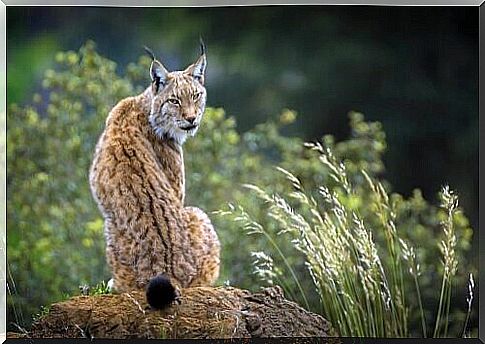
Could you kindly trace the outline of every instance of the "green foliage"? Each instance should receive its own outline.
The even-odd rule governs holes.
[[[103,281],[95,285],[91,292],[90,291],[90,295],[101,295],[110,294],[111,292],[107,283],[103,280]]]
[[[39,321],[41,318],[48,314],[50,310],[50,306],[41,306],[41,307],[38,313],[34,314],[32,321],[35,322]]]
[[[159,339],[169,339],[168,334],[167,336],[167,331],[162,325],[160,328],[160,332]]]
[[[7,103],[17,102],[23,100],[26,94],[31,93],[35,87],[38,80],[42,73],[52,60],[53,52],[59,49],[59,43],[52,34],[44,34],[36,37],[35,39],[29,40],[29,44],[21,49],[14,42],[10,42],[8,51],[9,57],[9,61],[16,61],[8,64],[8,86]]]
[[[150,60],[143,55],[138,62],[127,65],[123,76],[118,75],[116,64],[96,53],[93,42],[89,42],[77,52],[70,51],[56,54],[56,68],[46,71],[42,84],[45,90],[33,96],[31,104],[11,106],[8,112],[7,152],[10,160],[7,167],[8,199],[7,215],[8,221],[9,319],[23,326],[28,325],[29,314],[34,314],[40,306],[58,300],[63,293],[72,293],[82,284],[95,285],[98,281],[110,278],[104,255],[103,221],[90,193],[87,176],[96,141],[103,129],[105,119],[110,109],[121,99],[139,92],[149,85],[148,69]],[[284,235],[276,235],[283,228],[267,217],[267,211],[243,185],[249,183],[263,185],[268,193],[285,194],[293,190],[284,177],[275,172],[274,164],[290,171],[304,182],[305,191],[313,192],[323,185],[338,193],[343,205],[350,209],[358,209],[360,216],[370,228],[380,228],[382,220],[375,216],[374,195],[369,192],[367,181],[360,171],[365,170],[373,180],[379,179],[390,196],[389,203],[395,213],[395,221],[401,237],[416,244],[415,251],[422,270],[431,272],[420,279],[425,316],[434,312],[438,302],[434,287],[440,283],[436,263],[441,251],[435,246],[441,223],[446,217],[446,213],[426,201],[417,189],[410,198],[391,192],[391,185],[381,178],[385,170],[382,158],[387,146],[381,123],[366,122],[360,113],[350,113],[351,137],[338,143],[332,135],[323,136],[322,140],[345,165],[354,193],[346,196],[339,183],[331,178],[332,171],[320,163],[317,153],[304,147],[302,138],[283,136],[284,129],[296,121],[296,113],[286,109],[278,117],[270,119],[243,133],[238,132],[235,120],[227,116],[222,109],[208,108],[199,134],[185,144],[187,204],[198,206],[210,213],[224,208],[229,202],[242,207],[271,235],[275,245],[268,242],[268,237],[255,234],[249,235],[239,223],[226,216],[211,216],[222,243],[222,268],[219,282],[255,290],[261,285],[260,276],[253,273],[253,261],[258,258],[250,253],[265,251],[280,269],[273,282],[284,284],[288,296],[306,306],[306,299],[312,310],[322,312],[318,294],[305,264],[305,258]],[[476,272],[467,263],[466,254],[469,249],[472,231],[467,218],[461,213],[454,217],[457,240],[455,252],[460,265],[455,280],[464,290],[468,271]],[[411,309],[417,307],[413,283],[403,284],[403,293]],[[411,334],[419,333],[421,327],[419,319],[410,314]],[[451,313],[457,321],[461,316],[452,303]],[[385,242],[385,233],[377,232],[375,241]],[[380,258],[384,261],[390,258],[384,251]]]

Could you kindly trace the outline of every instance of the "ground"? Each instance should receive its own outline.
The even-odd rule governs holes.
[[[21,336],[35,338],[51,338],[55,337],[70,338],[78,337],[97,338],[224,338],[277,337],[332,337],[336,335],[329,322],[319,315],[306,311],[295,303],[285,299],[281,289],[277,287],[267,288],[257,293],[230,287],[197,287],[183,290],[180,304],[175,304],[162,311],[151,310],[146,302],[144,293],[135,291],[131,293],[84,296],[78,296],[66,301],[53,304],[47,314],[34,323],[30,332]],[[17,337],[20,335],[11,333],[7,337]]]

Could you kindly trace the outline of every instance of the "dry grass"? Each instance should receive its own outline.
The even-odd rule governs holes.
[[[304,254],[307,266],[320,297],[323,314],[337,329],[341,335],[363,337],[407,337],[409,333],[408,323],[409,307],[405,298],[416,297],[418,301],[423,336],[448,337],[448,328],[452,282],[458,264],[455,253],[456,239],[452,218],[458,210],[458,198],[447,186],[441,192],[441,207],[447,212],[447,218],[442,224],[444,239],[439,243],[442,253],[443,275],[439,305],[436,315],[434,331],[429,333],[422,304],[419,279],[422,272],[412,244],[402,239],[396,224],[396,214],[389,200],[389,196],[382,184],[368,175],[365,171],[361,171],[371,194],[372,208],[385,238],[384,245],[378,246],[374,237],[376,233],[366,224],[357,211],[342,201],[354,196],[353,186],[349,181],[344,163],[337,160],[330,150],[317,143],[310,143],[307,147],[318,152],[320,160],[330,172],[330,176],[337,184],[336,188],[330,189],[324,185],[318,188],[317,196],[305,190],[299,179],[289,171],[277,168],[291,184],[293,191],[284,195],[268,193],[256,185],[244,185],[267,205],[267,216],[281,228],[278,235],[289,235],[295,248]],[[249,234],[260,234],[265,236],[283,261],[284,267],[277,267],[271,257],[263,252],[253,252],[256,273],[270,284],[281,284],[287,293],[287,283],[280,269],[288,269],[306,303],[305,295],[291,266],[285,259],[285,253],[281,251],[271,233],[255,220],[242,208],[230,205],[229,211],[219,213],[229,215],[242,224]],[[416,295],[404,295],[404,281],[408,277],[415,287]],[[473,283],[470,282],[469,310],[473,297]]]

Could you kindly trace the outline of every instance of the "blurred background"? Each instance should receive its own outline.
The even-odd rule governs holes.
[[[31,104],[33,93],[42,97],[49,93],[41,86],[46,70],[54,69],[58,51],[76,51],[89,40],[95,41],[98,54],[116,62],[115,73],[126,73],[128,63],[137,61],[143,53],[142,45],[149,46],[169,70],[182,69],[197,57],[199,35],[203,37],[208,50],[208,106],[221,107],[237,121],[237,133],[242,133],[288,109],[296,111],[298,116],[293,126],[283,129],[283,134],[309,140],[319,140],[325,134],[332,134],[338,142],[349,135],[348,111],[363,112],[368,120],[381,122],[386,135],[388,149],[383,158],[385,169],[378,173],[392,185],[392,190],[408,197],[418,187],[428,202],[436,203],[438,190],[446,183],[458,192],[461,204],[472,228],[478,227],[478,9],[471,7],[274,6],[255,7],[185,8],[9,7],[7,11],[7,106]],[[8,243],[10,247],[17,220],[11,217],[8,227]],[[476,264],[478,238],[475,234],[469,257]],[[19,310],[9,304],[10,317],[18,319]],[[52,297],[44,296],[41,301],[53,301]],[[142,84],[149,85],[147,73]],[[17,157],[8,155],[9,163]],[[21,299],[16,307],[23,308]]]
[[[189,8],[67,8],[17,7],[8,9],[8,103],[23,101],[39,85],[41,76],[59,50],[76,50],[88,39],[94,40],[101,54],[117,62],[120,68],[138,58],[144,45],[151,47],[170,70],[187,66],[198,54],[198,35],[203,36],[209,51],[208,88],[210,106],[221,106],[238,120],[240,130],[248,129],[284,108],[294,109],[301,115],[295,131],[309,140],[320,137],[322,133],[332,133],[341,138],[347,133],[347,111],[354,110],[364,112],[367,118],[381,121],[385,127],[390,147],[385,159],[387,167],[386,175],[398,191],[408,195],[414,187],[419,187],[428,198],[433,198],[437,189],[446,182],[460,190],[462,203],[468,211],[474,227],[478,224],[478,12],[472,8],[440,7],[287,7]]]

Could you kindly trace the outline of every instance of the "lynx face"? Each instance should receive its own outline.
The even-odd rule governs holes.
[[[149,117],[149,122],[158,138],[165,138],[174,139],[178,144],[183,144],[188,136],[194,136],[198,129],[205,109],[206,99],[206,90],[204,86],[204,76],[206,64],[206,57],[203,49],[202,54],[196,62],[188,67],[183,71],[168,72],[159,61],[153,60],[150,70],[152,81],[152,98],[151,109]]]

